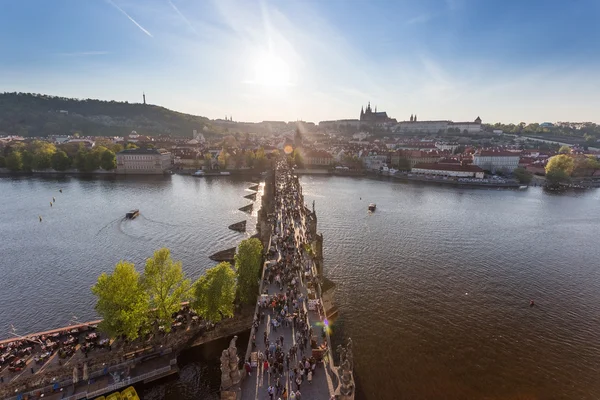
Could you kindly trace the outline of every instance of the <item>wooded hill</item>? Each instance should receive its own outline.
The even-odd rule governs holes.
[[[163,134],[191,137],[194,129],[205,134],[213,133],[211,124],[208,118],[176,112],[156,105],[132,104],[127,102],[105,101],[90,99],[76,99],[29,93],[0,93],[0,135],[40,136],[55,135],[66,135],[78,133],[82,136],[124,136],[135,130],[138,134],[156,136]]]

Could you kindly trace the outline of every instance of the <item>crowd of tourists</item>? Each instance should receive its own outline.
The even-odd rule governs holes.
[[[301,186],[285,162],[280,162],[276,167],[275,188],[276,213],[270,252],[270,261],[265,268],[263,290],[258,306],[259,311],[255,322],[255,326],[264,328],[262,343],[256,345],[256,338],[252,338],[254,349],[258,354],[257,373],[263,374],[262,379],[270,383],[265,385],[268,399],[275,400],[302,399],[302,386],[312,384],[314,373],[325,373],[317,366],[321,360],[313,356],[313,348],[326,348],[326,341],[318,346],[308,319],[306,283],[313,280],[312,264],[305,246],[311,241],[305,225],[309,212],[304,203]],[[245,368],[250,375],[254,370],[249,359]]]

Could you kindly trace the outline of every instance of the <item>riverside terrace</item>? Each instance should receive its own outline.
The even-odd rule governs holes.
[[[235,317],[224,320],[217,324],[212,324],[199,318],[184,302],[180,311],[173,316],[172,332],[164,333],[157,325],[153,333],[131,342],[110,340],[95,329],[95,325],[101,321],[94,321],[16,338],[0,341],[0,358],[4,359],[0,368],[0,397],[24,395],[37,396],[44,394],[44,398],[78,396],[106,391],[115,384],[135,381],[142,378],[146,381],[177,372],[177,366],[173,362],[181,350],[244,331],[251,322],[253,314],[251,310],[243,309]],[[18,359],[23,360],[24,365],[19,368],[10,368],[11,363]],[[87,366],[89,379],[84,378]]]
[[[260,295],[257,306],[257,312],[244,365],[246,376],[241,385],[241,400],[271,399],[310,399],[353,398],[353,380],[348,362],[342,369],[334,367],[331,352],[331,344],[327,330],[327,320],[322,306],[318,275],[308,246],[316,233],[307,228],[307,220],[317,217],[304,206],[302,189],[285,162],[279,162],[276,169],[275,184],[275,196],[276,210],[267,262],[263,271]],[[348,360],[344,349],[341,360]]]

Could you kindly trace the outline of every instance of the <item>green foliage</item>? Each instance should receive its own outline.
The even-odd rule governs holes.
[[[37,170],[43,170],[47,169],[51,167],[51,160],[52,154],[51,154],[47,152],[38,152],[40,153],[35,153],[33,156],[32,169]]]
[[[266,166],[267,162],[266,155],[264,150],[265,149],[261,147],[256,151],[255,156],[254,166],[259,169],[264,169]]]
[[[304,167],[304,163],[302,155],[298,149],[295,149],[293,152],[293,161],[296,166],[300,168],[302,168]]]
[[[223,148],[219,154],[218,159],[219,166],[222,168],[226,168],[230,156],[226,150],[224,149]]]
[[[116,160],[116,156],[114,152],[108,149],[106,149],[101,155],[100,164],[101,168],[108,171],[115,169],[117,167]]]
[[[103,319],[99,327],[102,331],[114,337],[124,335],[131,340],[136,339],[147,324],[149,307],[149,300],[148,295],[143,289],[140,283],[140,277],[133,264],[121,260],[116,266],[112,274],[103,273],[98,279],[97,283],[91,289],[93,294],[98,298],[95,309]]]
[[[125,149],[129,150],[130,149],[136,149],[139,147],[136,144],[132,143],[127,143],[127,144],[125,148]]]
[[[0,93],[0,131],[11,132],[24,136],[44,136],[53,134],[81,132],[81,136],[124,136],[130,133],[132,126],[143,127],[144,133],[151,136],[171,133],[176,136],[186,136],[194,129],[203,131],[209,134],[214,131],[207,118],[175,112],[159,106],[110,101],[103,101],[91,99],[75,99],[28,93]],[[67,113],[58,112],[61,110],[69,111]]]
[[[89,153],[85,147],[81,145],[75,156],[73,161],[73,165],[80,171],[86,171],[86,161]]]
[[[562,154],[561,155],[557,155],[550,158],[545,168],[546,177],[549,182],[553,184],[557,184],[561,182],[568,181],[573,171],[575,166],[575,162],[572,156],[568,155]]]
[[[238,298],[243,303],[251,304],[255,301],[258,294],[259,280],[261,270],[262,258],[262,244],[258,238],[251,238],[242,241],[238,247],[235,256],[235,266],[237,274],[237,280]]]
[[[23,166],[22,155],[20,151],[12,151],[8,156],[6,159],[6,167],[11,171],[16,172],[22,170]]]
[[[6,168],[6,157],[4,156],[0,156],[0,168]]]
[[[570,146],[566,145],[564,145],[559,148],[558,153],[563,154],[571,154],[572,151]]]
[[[59,150],[52,155],[51,164],[52,168],[57,171],[64,171],[70,168],[72,161],[64,151]]]
[[[247,167],[251,168],[253,167],[255,162],[255,158],[256,158],[254,153],[252,150],[248,150],[244,152],[245,159],[245,163]]]
[[[236,290],[236,275],[228,262],[223,262],[209,270],[194,283],[194,299],[191,304],[192,308],[203,318],[213,322],[217,322],[226,317],[232,317],[234,314],[234,305]]]
[[[171,315],[180,309],[181,302],[187,300],[189,296],[190,282],[184,276],[181,262],[173,262],[169,249],[163,248],[155,252],[152,258],[147,259],[144,274],[142,278],[142,286],[146,291],[150,299],[151,307],[155,309],[155,314],[157,318],[165,327],[167,331],[170,329]]]
[[[34,157],[33,153],[27,150],[25,150],[21,153],[22,155],[22,170],[25,171],[30,172],[33,168],[34,161]]]
[[[533,174],[525,169],[526,168],[518,167],[513,172],[513,173],[515,177],[520,183],[525,184],[529,184],[533,178]]]

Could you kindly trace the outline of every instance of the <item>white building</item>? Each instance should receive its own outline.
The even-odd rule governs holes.
[[[171,153],[163,149],[127,149],[116,154],[117,166],[117,173],[122,174],[161,174],[171,166]]]
[[[455,122],[448,120],[415,121],[403,121],[396,125],[394,129],[395,133],[412,133],[435,134],[442,132],[446,132],[451,129],[458,130],[462,133],[466,132],[470,134],[482,132],[481,120],[478,116],[473,122]]]
[[[441,131],[444,132],[447,130],[450,121],[446,120],[441,120],[437,121],[402,121],[396,125],[395,131],[398,133],[419,133],[436,134]]]
[[[381,167],[386,166],[387,162],[387,155],[369,155],[364,157],[363,162],[364,165],[366,169],[373,170],[379,170]]]
[[[473,164],[478,166],[485,170],[488,170],[493,172],[500,171],[513,172],[518,166],[520,158],[520,154],[507,151],[483,150],[479,150],[473,156]]]
[[[473,165],[447,164],[437,164],[416,164],[410,171],[415,174],[432,175],[449,177],[470,178],[484,179],[484,172],[480,167]]]
[[[460,146],[456,143],[450,143],[439,142],[435,143],[435,145],[436,148],[443,151],[448,151],[453,152]]]

